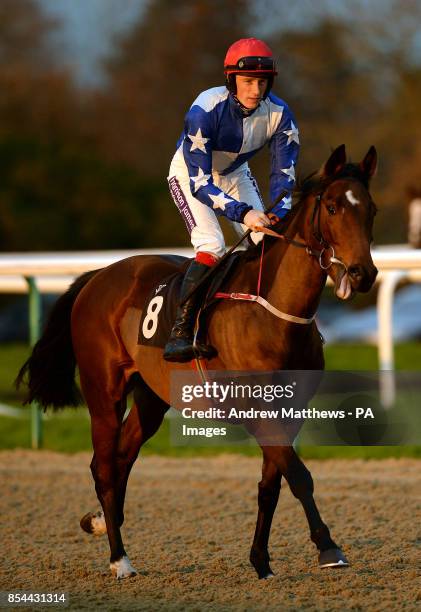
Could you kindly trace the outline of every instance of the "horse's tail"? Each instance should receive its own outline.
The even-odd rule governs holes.
[[[82,396],[75,382],[76,361],[73,349],[71,334],[71,314],[74,303],[81,290],[99,270],[95,270],[85,273],[77,278],[66,292],[56,302],[49,317],[43,334],[34,347],[30,356],[21,368],[15,382],[17,389],[22,383],[27,385],[28,391],[24,401],[25,404],[36,401],[46,409],[49,405],[55,408],[70,406],[79,406],[82,402]]]

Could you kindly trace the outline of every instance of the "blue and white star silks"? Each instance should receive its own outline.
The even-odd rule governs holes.
[[[206,138],[202,137],[201,128],[199,127],[197,131],[196,135],[189,134],[188,137],[191,141],[192,145],[190,150],[191,152],[197,149],[206,153],[206,144],[209,140],[209,138]]]
[[[243,202],[230,197],[218,187],[215,181],[218,176],[228,176],[240,167],[248,168],[247,161],[268,143],[271,153],[270,192],[273,202],[284,189],[288,193],[272,211],[280,217],[284,216],[291,206],[291,195],[295,182],[295,168],[299,151],[299,137],[295,119],[287,104],[271,92],[250,115],[245,116],[240,107],[225,87],[216,87],[203,92],[197,98],[186,115],[184,131],[178,142],[174,160],[179,159],[189,177],[191,193],[201,202],[214,210],[216,215],[223,215],[233,221],[242,222],[245,213],[251,208],[248,202]]]
[[[233,199],[227,196],[221,191],[219,195],[214,195],[210,194],[209,196],[213,203],[213,209],[220,209],[224,211],[226,206],[229,202],[233,203]]]
[[[211,175],[209,174],[204,174],[203,170],[199,167],[197,176],[192,176],[190,177],[192,181],[194,184],[194,188],[193,192],[195,192],[201,187],[207,185],[209,179],[210,179]]]
[[[282,132],[288,136],[287,146],[288,145],[293,142],[295,142],[300,145],[299,140],[299,134],[298,130],[294,124],[292,120],[291,121],[291,125],[289,130],[285,130]]]
[[[281,172],[288,176],[288,181],[295,181],[295,170],[294,165],[292,162],[289,168],[283,168],[282,167]]]

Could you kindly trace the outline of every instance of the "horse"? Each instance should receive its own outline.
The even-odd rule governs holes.
[[[146,299],[154,288],[171,274],[181,269],[187,260],[167,255],[144,255],[127,258],[100,270],[88,272],[76,279],[67,292],[60,297],[52,311],[43,334],[18,374],[17,385],[26,382],[28,389],[26,401],[36,401],[45,408],[78,405],[82,397],[75,381],[75,371],[78,366],[82,392],[90,413],[93,450],[91,469],[101,510],[87,513],[81,520],[81,527],[88,533],[109,535],[111,573],[119,579],[134,576],[136,572],[126,553],[120,530],[124,520],[124,503],[128,477],[142,445],[159,429],[170,402],[170,376],[175,371],[191,368],[190,364],[167,363],[162,357],[163,349],[138,344],[138,329]],[[222,299],[210,310],[207,320],[208,338],[219,353],[206,364],[210,371],[324,370],[323,343],[313,318],[328,276],[333,280],[335,294],[344,301],[357,292],[367,292],[373,284],[377,273],[370,252],[375,205],[369,191],[369,182],[376,170],[377,154],[373,145],[359,164],[347,161],[345,144],[335,149],[319,171],[304,179],[297,189],[297,201],[284,219],[271,229],[262,258],[245,250],[233,276],[228,277],[226,291],[252,292],[260,275],[261,291],[272,311],[255,302]],[[260,443],[263,456],[262,478],[258,485],[256,526],[249,559],[260,579],[273,576],[268,549],[270,531],[283,477],[303,507],[308,522],[311,540],[317,546],[320,567],[336,567],[349,565],[345,555],[333,539],[316,506],[312,476],[298,456],[292,444],[268,445]],[[127,397],[133,391],[133,404],[128,415],[124,420]],[[274,310],[287,316],[275,316]]]

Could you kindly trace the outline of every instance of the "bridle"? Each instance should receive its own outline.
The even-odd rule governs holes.
[[[335,252],[333,246],[326,241],[322,234],[320,225],[321,205],[325,191],[333,182],[332,180],[328,185],[324,185],[321,191],[315,195],[313,209],[310,223],[312,236],[321,248],[319,249],[314,248],[306,242],[293,239],[284,234],[267,227],[258,227],[248,230],[221,260],[221,261],[227,256],[253,231],[261,232],[282,240],[292,246],[305,249],[306,253],[310,256],[316,259],[322,271],[326,274],[328,269],[334,264],[340,265],[344,270],[344,274],[348,274],[348,268],[344,262],[335,256]],[[260,294],[265,246],[265,241],[262,240],[257,286],[257,294],[234,292],[229,293],[217,291],[212,298],[220,299],[237,300],[256,303],[262,306],[273,315],[290,323],[294,323],[304,325],[310,325],[313,323],[316,313],[307,318],[301,317],[287,313],[281,311],[272,305],[264,298]],[[269,209],[265,210],[266,214],[269,214],[285,195],[284,190]],[[331,250],[331,253],[327,265],[323,264],[323,255]],[[356,178],[344,176],[339,178]],[[197,332],[196,330],[195,341],[196,341]]]
[[[311,219],[311,226],[312,234],[316,241],[321,245],[322,249],[318,253],[318,261],[322,270],[327,270],[335,263],[344,267],[346,272],[348,271],[346,264],[341,260],[335,256],[335,252],[333,246],[328,243],[324,238],[321,232],[320,225],[320,219],[321,205],[325,189],[324,191],[316,195],[315,200],[315,204]],[[323,264],[323,253],[330,250],[331,250],[331,254],[328,265]],[[315,225],[316,216],[317,218],[317,229]]]
[[[182,306],[198,289],[204,285],[215,272],[237,247],[254,231],[260,232],[282,240],[291,245],[298,248],[304,248],[307,254],[315,258],[318,262],[321,269],[325,272],[334,264],[341,265],[348,273],[348,268],[344,262],[335,256],[335,252],[333,246],[326,241],[322,235],[320,227],[320,216],[321,204],[325,191],[332,183],[333,181],[326,185],[315,197],[315,203],[311,218],[312,235],[321,247],[320,250],[314,248],[306,242],[296,240],[267,227],[249,228],[240,238],[223,256],[216,265],[209,269],[208,271],[194,288],[187,295],[181,303]],[[288,192],[284,189],[279,195],[276,200],[269,208],[264,211],[268,214],[279,203]],[[323,255],[330,250],[331,252],[327,266],[323,262]],[[262,240],[261,267],[263,263],[263,248],[264,242]],[[355,178],[353,177],[339,177],[342,178]]]
[[[343,266],[346,273],[348,270],[346,264],[336,257],[333,247],[325,240],[321,233],[320,226],[320,209],[324,191],[315,196],[315,203],[311,219],[312,234],[315,239],[321,246],[321,250],[315,249],[306,242],[296,240],[276,231],[266,227],[259,227],[255,230],[282,240],[295,247],[300,248],[304,248],[307,254],[317,259],[321,269],[325,272],[335,263]],[[225,299],[240,300],[258,303],[274,315],[289,322],[307,325],[311,324],[316,314],[308,318],[300,317],[283,312],[273,306],[264,298],[260,294],[261,283],[264,258],[264,240],[262,240],[256,295],[248,293],[234,292],[228,293],[217,291],[213,297]],[[330,249],[331,255],[327,266],[323,264],[323,254]]]
[[[318,261],[320,268],[324,271],[328,270],[333,264],[338,264],[345,268],[345,272],[348,272],[348,268],[344,262],[335,256],[334,247],[326,241],[322,234],[320,226],[320,216],[322,199],[327,187],[315,196],[315,201],[310,223],[312,235],[316,242],[321,246],[320,250],[314,248],[306,242],[296,240],[269,228],[263,228],[259,230],[266,234],[283,240],[290,245],[299,248],[304,248],[308,255],[312,256]],[[327,266],[323,262],[323,255],[331,250]]]

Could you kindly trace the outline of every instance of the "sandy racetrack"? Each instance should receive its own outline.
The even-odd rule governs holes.
[[[342,546],[353,566],[347,570],[318,570],[316,550],[310,540],[302,508],[284,484],[273,527],[270,547],[275,578],[269,581],[258,581],[247,559],[255,525],[257,482],[260,476],[260,459],[235,456],[187,459],[147,457],[136,462],[130,479],[123,536],[130,559],[140,573],[136,578],[119,582],[112,578],[108,569],[108,543],[106,537],[96,538],[81,531],[78,520],[84,513],[98,508],[89,469],[90,455],[83,453],[71,456],[52,453],[15,450],[0,452],[1,515],[1,541],[0,590],[15,589],[70,592],[70,610],[245,610],[421,610],[421,461],[409,460],[307,462],[316,483],[316,499],[333,536]]]

